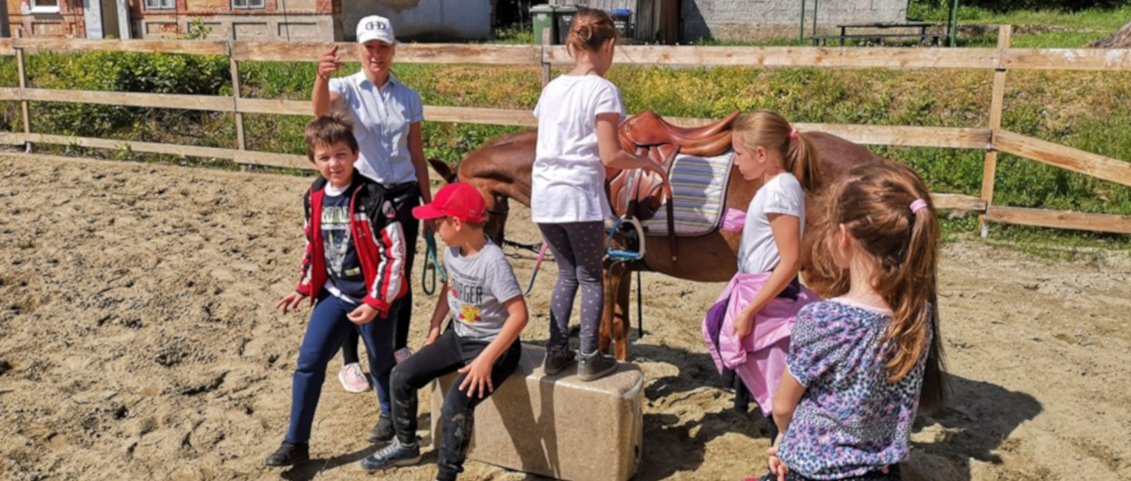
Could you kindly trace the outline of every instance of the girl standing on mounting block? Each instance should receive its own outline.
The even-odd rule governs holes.
[[[801,238],[805,221],[805,192],[818,189],[818,159],[812,146],[783,116],[771,111],[757,111],[739,117],[734,123],[732,137],[736,165],[744,179],[762,183],[751,201],[746,214],[738,254],[738,271],[703,321],[703,334],[718,370],[732,369],[760,407],[765,417],[771,417],[771,403],[783,370],[794,318],[801,307],[817,299],[816,294],[800,285],[798,278],[801,253]],[[776,435],[776,429],[771,425],[771,437]]]
[[[604,220],[612,217],[604,189],[606,167],[617,169],[646,169],[667,178],[661,168],[649,160],[622,150],[616,130],[626,114],[620,93],[615,85],[603,77],[612,64],[617,33],[611,17],[603,11],[583,8],[575,14],[566,45],[576,64],[572,70],[547,84],[534,111],[539,123],[535,162],[532,171],[531,215],[559,265],[559,275],[551,300],[550,338],[544,362],[544,373],[554,375],[576,361],[568,343],[568,328],[572,305],[580,283],[581,291],[579,377],[584,381],[594,380],[615,371],[616,360],[597,351],[597,335],[603,304],[602,264],[605,242]]]
[[[939,229],[925,184],[911,169],[893,161],[852,168],[830,193],[830,227],[824,235],[832,264],[828,272],[837,273],[827,295],[833,298],[807,306],[798,314],[785,372],[773,402],[773,416],[782,432],[768,451],[770,472],[763,480],[849,480],[892,481],[901,479],[898,463],[908,455],[912,425],[918,405],[932,411],[943,406],[945,388],[937,300],[937,254]]]

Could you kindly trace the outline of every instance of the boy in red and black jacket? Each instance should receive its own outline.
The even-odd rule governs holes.
[[[382,412],[368,439],[387,442],[393,435],[389,394],[389,376],[394,364],[394,323],[390,319],[390,308],[408,289],[404,270],[406,240],[391,203],[379,185],[358,174],[353,166],[358,157],[358,145],[349,123],[339,118],[323,116],[313,120],[306,128],[307,155],[321,175],[304,197],[306,245],[298,287],[277,304],[285,312],[296,309],[308,298],[315,304],[301,347],[294,377],[289,430],[281,446],[264,461],[267,466],[291,465],[309,459],[308,441],[327,366],[351,331],[357,329],[366,343],[371,373]]]

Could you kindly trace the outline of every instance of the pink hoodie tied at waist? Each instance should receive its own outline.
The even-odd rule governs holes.
[[[819,299],[816,293],[803,286],[796,301],[780,297],[771,300],[755,317],[752,332],[743,338],[736,337],[733,333],[733,327],[738,315],[755,297],[772,273],[745,274],[739,273],[734,276],[715,303],[727,302],[723,321],[718,336],[718,345],[714,344],[708,318],[703,318],[702,333],[716,367],[721,374],[724,368],[733,369],[743,381],[766,417],[772,414],[772,399],[786,365],[785,361],[796,316],[802,307]]]

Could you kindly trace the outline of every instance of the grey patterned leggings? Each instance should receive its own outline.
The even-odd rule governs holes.
[[[582,354],[593,354],[597,349],[597,337],[604,301],[602,262],[605,244],[604,222],[587,222],[552,224],[537,224],[554,257],[559,269],[559,275],[551,299],[550,348],[568,344],[569,322],[574,299],[580,284],[582,290],[580,308],[580,345]]]

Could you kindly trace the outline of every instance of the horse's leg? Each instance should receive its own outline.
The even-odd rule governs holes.
[[[503,243],[506,222],[509,214],[509,205],[506,197],[497,193],[493,192],[490,186],[479,187],[486,203],[487,221],[484,227],[484,232],[498,247],[505,247]]]
[[[631,275],[631,269],[622,264],[623,269],[616,273],[617,280],[611,291],[615,296],[612,303],[606,302],[606,304],[614,304],[611,325],[612,329],[611,335],[615,351],[615,358],[622,361],[628,360],[628,331],[630,327],[628,316],[632,280]]]
[[[598,342],[598,350],[603,353],[610,352],[610,343],[612,331],[613,315],[615,309],[614,304],[615,294],[618,286],[614,285],[618,283],[617,276],[612,275],[612,267],[610,262],[606,260],[603,266],[603,282],[604,298],[602,315],[599,329]]]
[[[508,197],[501,195],[494,195],[494,206],[489,206],[489,214],[488,225],[485,230],[493,242],[502,248],[505,235],[505,228],[509,213],[509,206]]]

